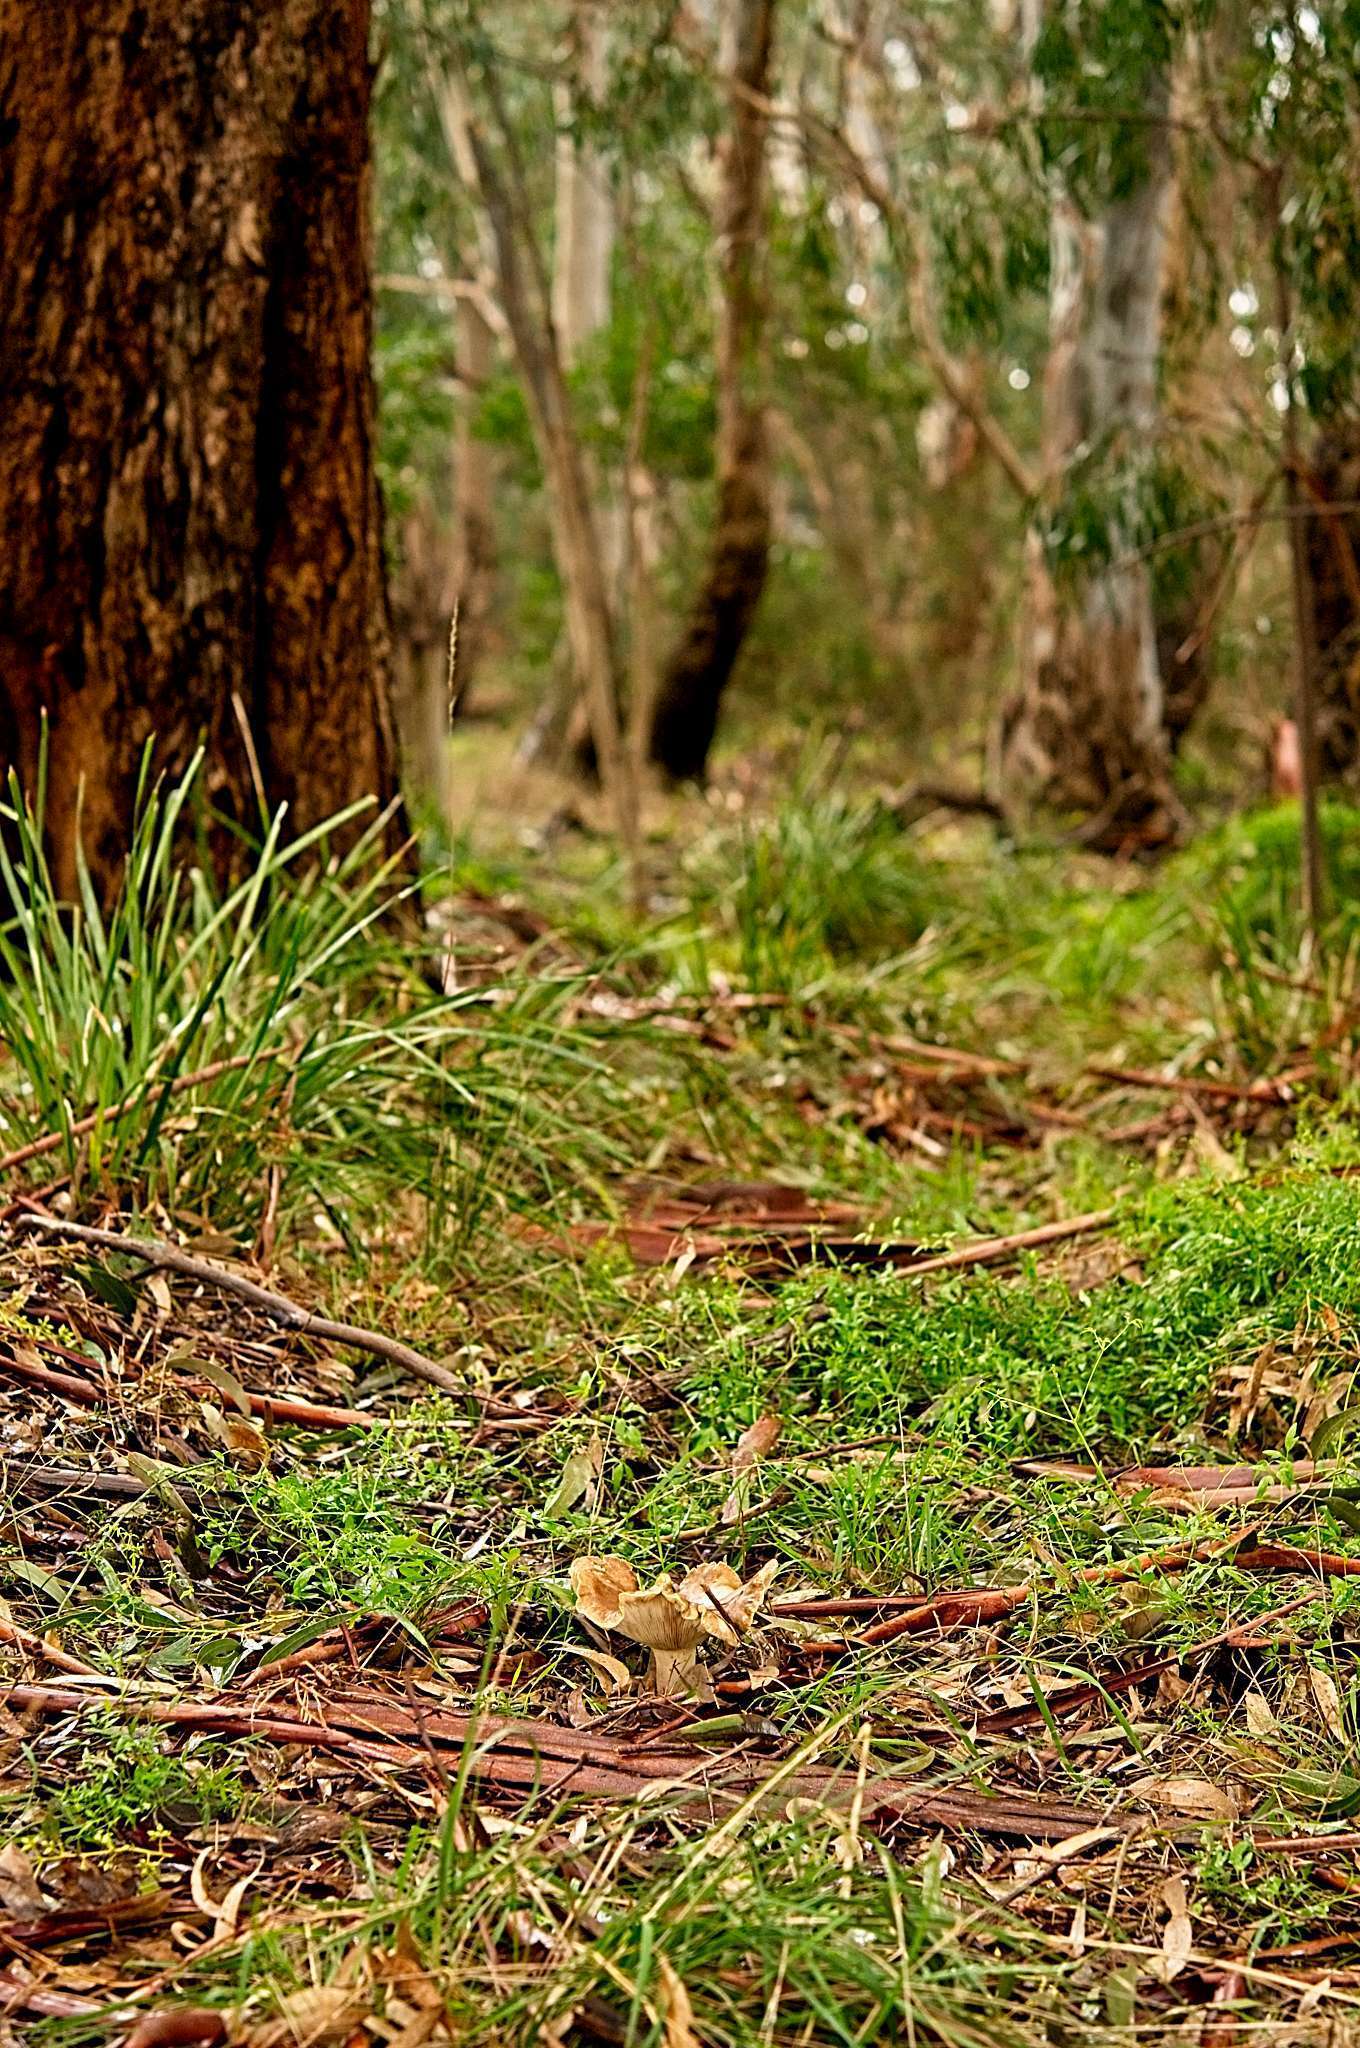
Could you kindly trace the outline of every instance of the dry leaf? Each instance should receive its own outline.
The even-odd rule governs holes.
[[[661,1992],[665,2048],[702,2048],[699,2038],[694,2030],[692,2006],[685,1986],[665,1956],[657,1955],[657,1966]]]
[[[1132,1792],[1165,1811],[1211,1820],[1230,1821],[1237,1817],[1237,1804],[1227,1792],[1204,1778],[1186,1775],[1141,1779],[1130,1788]]]
[[[1262,1737],[1270,1734],[1277,1728],[1276,1718],[1268,1702],[1258,1690],[1251,1688],[1246,1691],[1243,1701],[1248,1729],[1253,1736]]]
[[[1193,1948],[1193,1932],[1183,1880],[1179,1876],[1168,1878],[1161,1887],[1161,1899],[1169,1917],[1163,1935],[1160,1973],[1164,1982],[1170,1983],[1186,1964]]]
[[[1319,1715],[1328,1732],[1342,1742],[1348,1738],[1338,1689],[1331,1675],[1318,1667],[1309,1667],[1308,1681]]]
[[[731,1462],[732,1487],[720,1513],[720,1522],[728,1527],[739,1521],[746,1507],[749,1478],[761,1458],[769,1453],[777,1443],[782,1430],[782,1420],[777,1414],[764,1414],[743,1432],[734,1449]]]
[[[14,1842],[0,1846],[0,1907],[19,1918],[45,1914],[49,1909],[49,1902],[38,1882],[33,1862]]]
[[[280,2000],[280,2016],[253,2029],[248,2037],[249,2048],[321,2048],[326,2044],[344,2039],[365,2013],[365,1995],[353,1985],[330,1984],[305,1986]]]
[[[586,1661],[600,1675],[603,1690],[607,1696],[626,1691],[632,1686],[632,1675],[625,1664],[619,1659],[599,1650],[574,1644],[568,1653]]]
[[[558,1519],[569,1512],[580,1502],[584,1502],[587,1511],[593,1509],[598,1498],[604,1467],[604,1447],[598,1431],[585,1449],[571,1454],[566,1460],[556,1488],[544,1505],[543,1512],[548,1519]]]

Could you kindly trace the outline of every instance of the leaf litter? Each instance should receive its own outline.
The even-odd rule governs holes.
[[[0,1713],[7,1804],[28,1830],[0,1862],[0,2013],[41,2021],[117,2012],[128,2042],[418,2041],[460,2037],[429,1952],[355,1934],[375,1866],[398,1867],[413,1825],[449,1829],[459,1858],[532,1837],[567,1869],[588,1841],[603,1855],[725,1853],[741,1833],[776,1823],[858,1888],[879,1856],[948,1890],[963,1945],[997,1938],[989,1904],[1019,1923],[1040,1958],[1060,1948],[1098,2001],[1115,1981],[1149,2026],[1203,2022],[1202,2041],[1232,2039],[1231,2007],[1305,1997],[1343,2014],[1358,2002],[1360,1911],[1346,1905],[1360,1787],[1341,1767],[1352,1740],[1355,1626],[1326,1590],[1360,1573],[1329,1516],[1349,1474],[1339,1445],[1313,1438],[1318,1456],[1284,1456],[1261,1421],[1291,1390],[1280,1352],[1218,1390],[1223,1449],[1261,1436],[1253,1462],[1017,1461],[1010,1500],[971,1499],[961,1476],[951,1513],[982,1528],[1017,1509],[1021,1549],[991,1546],[1006,1575],[989,1583],[840,1574],[817,1546],[762,1550],[763,1475],[797,1479],[797,1410],[761,1409],[713,1457],[716,1513],[696,1562],[673,1531],[651,1569],[589,1543],[592,1521],[608,1514],[619,1449],[607,1419],[559,1391],[454,1374],[458,1389],[415,1401],[398,1356],[345,1358],[247,1294],[219,1293],[188,1269],[150,1291],[107,1241],[94,1269],[62,1245],[15,1242],[6,1254],[0,1344],[10,1581],[0,1632],[12,1676]],[[642,1267],[734,1269],[747,1288],[842,1264],[944,1278],[1038,1258],[1075,1236],[1110,1237],[1111,1207],[943,1250],[874,1230],[867,1211],[771,1182],[712,1182],[641,1192],[633,1221],[571,1230],[578,1249],[614,1232]],[[518,1582],[439,1585],[411,1598],[336,1603],[269,1569],[268,1489],[305,1487],[412,1433],[486,1459],[486,1504],[407,1490],[399,1512],[454,1558],[484,1555],[488,1527],[518,1529]],[[334,1974],[269,1996],[193,1996],[263,1926],[307,1925],[351,1930]],[[706,2040],[698,1983],[663,1948],[642,2002],[667,2043]],[[536,1919],[532,1884],[511,1927],[478,1935],[489,1980],[563,1953],[553,1921]],[[605,1969],[543,2038],[617,2039],[628,1990]],[[533,1498],[513,1464],[522,1445],[588,1424]],[[674,1458],[672,1390],[639,1375],[640,1411],[657,1433],[634,1457]],[[1115,1552],[1086,1565],[1045,1551],[1037,1532],[1068,1518]],[[245,1759],[246,1792],[214,1810],[202,1783],[225,1756]],[[101,1841],[76,1797],[113,1743]],[[1282,1107],[1280,1088],[1207,1095],[1233,1117]],[[1244,1920],[1232,1890],[1262,1872],[1287,1873]],[[904,1481],[922,1450],[889,1441],[845,1459],[884,1457]],[[1309,1922],[1310,1884],[1332,1926],[1320,1941],[1268,1938]],[[1150,1585],[1157,1605],[1136,1634],[1114,1600]],[[835,1430],[818,1447],[834,1486]],[[43,1836],[44,1801],[69,1839]],[[102,1597],[115,1563],[128,1590]]]

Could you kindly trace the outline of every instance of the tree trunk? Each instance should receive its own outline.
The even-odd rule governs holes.
[[[1129,560],[1129,544],[1117,521],[1108,538],[1110,559],[1070,590],[1054,584],[1037,534],[1030,535],[1021,697],[1004,742],[1001,771],[1007,791],[1085,815],[1088,839],[1097,845],[1160,844],[1175,836],[1181,818],[1171,783],[1171,745],[1150,573],[1145,563]],[[1161,72],[1148,84],[1143,175],[1097,220],[1084,219],[1066,193],[1057,195],[1053,218],[1049,353],[1044,390],[1044,473],[1054,489],[1077,452],[1094,446],[1122,458],[1151,441],[1160,420],[1157,386],[1172,166],[1169,125],[1169,79]]]
[[[637,824],[636,792],[624,754],[619,717],[619,668],[611,604],[584,454],[575,426],[567,381],[551,316],[550,291],[517,164],[511,157],[504,175],[475,115],[466,75],[458,70],[445,79],[440,111],[456,169],[480,202],[494,259],[498,296],[511,339],[547,489],[555,559],[561,579],[572,658],[582,682],[601,779],[627,846],[635,846]],[[484,77],[483,85],[495,94],[495,80]],[[496,104],[496,117],[504,132],[503,110]]]
[[[608,24],[602,0],[578,0],[572,11],[566,69],[553,92],[558,126],[555,162],[551,304],[552,324],[564,371],[571,372],[590,343],[609,324],[616,212],[606,161],[587,133],[589,116],[598,109],[607,86]],[[552,666],[552,700],[536,733],[535,751],[556,762],[569,761],[591,778],[599,769],[580,676],[568,646],[559,645]],[[592,501],[593,525],[602,554],[607,593],[617,632],[626,609],[623,569],[627,517],[626,486],[621,480],[602,490],[597,463],[584,459]]]
[[[494,505],[495,464],[492,447],[476,433],[476,408],[495,365],[495,337],[481,308],[467,296],[459,298],[457,312],[457,356],[458,390],[453,457],[455,514],[453,580],[458,619],[457,703],[463,702],[485,651],[495,597],[497,562]]]
[[[571,21],[572,59],[569,78],[558,83],[555,94],[557,123],[554,200],[555,230],[551,303],[553,322],[564,367],[574,368],[583,346],[608,323],[610,315],[610,275],[614,235],[614,209],[607,168],[598,148],[579,132],[579,115],[600,102],[606,83],[607,35],[605,13],[599,0],[578,0]]]
[[[1354,780],[1360,761],[1360,513],[1353,508],[1360,502],[1360,420],[1347,419],[1333,425],[1315,441],[1303,479],[1304,533],[1317,653],[1319,766],[1324,781]]]
[[[755,614],[766,579],[772,523],[769,432],[763,387],[766,340],[765,275],[766,113],[773,38],[774,0],[728,0],[722,71],[732,79],[731,112],[722,147],[718,229],[722,276],[717,343],[717,511],[709,569],[684,633],[663,678],[652,725],[650,751],[653,761],[674,781],[702,777],[716,730],[722,697]]]
[[[205,738],[213,800],[238,819],[256,820],[260,793],[305,828],[355,798],[394,794],[370,365],[368,0],[104,0],[86,8],[7,0],[0,32],[0,206],[6,225],[0,279],[0,755],[33,787],[47,714],[49,831],[58,886],[72,888],[77,804],[92,872],[106,889],[121,866],[139,758],[153,735],[159,766],[178,771]]]

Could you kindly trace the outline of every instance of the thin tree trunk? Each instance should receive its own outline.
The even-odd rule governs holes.
[[[1110,559],[1071,590],[1054,585],[1037,534],[1030,537],[1021,705],[1005,745],[1002,768],[1008,792],[1081,813],[1090,821],[1086,836],[1099,845],[1163,843],[1177,833],[1180,816],[1170,778],[1171,753],[1150,575],[1145,563],[1130,558],[1128,537],[1117,528],[1108,537]],[[1044,393],[1044,471],[1052,489],[1079,448],[1103,445],[1116,455],[1129,453],[1156,433],[1159,415],[1157,386],[1172,174],[1168,77],[1160,72],[1148,82],[1143,176],[1096,221],[1085,220],[1065,193],[1057,194],[1053,222],[1049,354]]]
[[[565,73],[554,90],[557,121],[551,299],[553,328],[564,371],[575,369],[590,343],[609,323],[616,212],[607,163],[589,134],[589,118],[598,108],[607,84],[608,22],[602,0],[578,0],[572,11]],[[559,649],[553,664],[552,700],[535,735],[535,752],[572,762],[590,777],[599,768],[579,676],[568,648]],[[626,612],[626,483],[616,480],[602,490],[596,463],[584,459],[612,616],[617,624]]]
[[[453,456],[455,517],[453,591],[458,620],[457,704],[463,703],[484,655],[495,598],[497,555],[494,500],[496,463],[491,445],[476,433],[476,407],[495,366],[495,336],[481,307],[467,295],[459,297],[456,320],[458,389]]]
[[[159,765],[174,772],[207,740],[213,800],[247,823],[258,817],[256,771],[268,803],[288,802],[295,826],[318,822],[355,797],[394,795],[370,349],[368,0],[106,0],[85,8],[7,0],[0,29],[0,207],[5,221],[0,301],[0,756],[35,784],[44,713],[48,724],[48,821],[57,885],[74,886],[76,807],[96,884],[109,889],[120,867],[141,753],[153,736]]]
[[[610,276],[614,236],[614,207],[606,163],[596,145],[580,132],[581,115],[599,103],[606,84],[607,28],[602,0],[578,0],[572,15],[570,79],[560,82],[556,92],[555,235],[551,302],[553,322],[564,367],[573,369],[585,344],[607,324],[610,316]]]
[[[651,730],[651,759],[673,780],[702,777],[716,730],[722,698],[755,614],[766,581],[772,523],[770,442],[765,399],[766,301],[765,276],[766,120],[763,103],[769,91],[775,0],[729,0],[724,39],[731,51],[721,69],[731,77],[730,121],[723,141],[718,223],[722,278],[717,344],[717,512],[708,573],[662,683]]]
[[[546,483],[556,562],[561,579],[573,662],[582,680],[599,771],[626,846],[635,851],[637,832],[636,787],[625,758],[619,715],[619,671],[609,593],[583,451],[575,428],[566,378],[551,318],[549,286],[514,164],[504,177],[475,117],[465,78],[455,73],[447,80],[441,104],[449,142],[459,172],[481,203],[493,250],[499,302],[513,344]]]

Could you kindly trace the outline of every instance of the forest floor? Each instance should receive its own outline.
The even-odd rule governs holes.
[[[1354,1126],[1360,814],[1327,814],[1336,912],[1301,974],[1291,814],[1234,820],[1156,870],[1097,863],[829,792],[814,780],[774,809],[708,807],[649,850],[653,904],[640,925],[608,843],[564,820],[535,845],[439,854],[426,894],[449,994],[433,996],[357,884],[291,885],[281,862],[225,913],[174,884],[149,829],[120,918],[81,937],[40,914],[10,928],[0,1030],[23,1070],[0,1074],[9,1148],[66,1137],[2,1167],[0,1638],[0,2040],[417,2046],[425,2041],[698,2045],[1360,2040],[1360,1461],[1350,1429],[1360,1348],[1360,1140]],[[360,1328],[346,1345],[301,1332],[240,1278]],[[71,1220],[185,1253],[179,1269],[65,1232]]]

